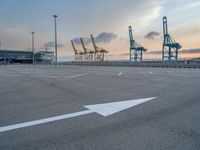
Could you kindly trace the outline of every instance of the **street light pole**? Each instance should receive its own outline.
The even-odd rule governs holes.
[[[4,66],[6,63],[6,50],[2,51],[4,52],[3,62]],[[0,50],[2,50],[2,44],[0,40]]]
[[[55,59],[57,65],[57,24],[56,19],[58,16],[57,15],[53,15],[54,19],[55,27]]]
[[[35,62],[34,53],[34,32],[30,32],[32,33],[32,53],[33,51],[32,60],[32,64],[36,63]]]

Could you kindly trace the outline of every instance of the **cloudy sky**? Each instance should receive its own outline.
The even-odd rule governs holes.
[[[134,37],[138,43],[147,48],[149,52],[161,50],[162,40],[162,17],[167,15],[168,21],[169,31],[172,37],[184,47],[182,49],[190,50],[188,49],[200,49],[200,0],[0,0],[0,40],[3,49],[12,49],[29,50],[31,46],[31,32],[35,31],[35,47],[38,49],[44,49],[53,50],[54,32],[54,23],[53,16],[54,14],[58,15],[57,21],[59,50],[58,51],[59,59],[69,57],[73,55],[73,51],[70,40],[74,38],[77,49],[83,50],[79,42],[79,37],[84,37],[86,43],[88,48],[92,49],[90,38],[90,34],[94,35],[99,47],[102,47],[110,51],[110,56],[119,55],[126,57],[126,55],[129,51],[129,47],[128,26],[131,25],[134,33]],[[199,53],[192,53],[192,56],[200,56]]]

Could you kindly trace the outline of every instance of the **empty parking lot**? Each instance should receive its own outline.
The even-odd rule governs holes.
[[[88,66],[71,66],[63,65],[59,66],[49,65],[36,66],[28,65],[11,65],[9,66],[0,66],[0,127],[58,116],[88,110],[83,106],[90,105],[108,103],[146,98],[155,97],[155,99],[105,117],[96,113],[89,113],[84,115],[31,126],[12,130],[4,132],[0,132],[0,149],[4,150],[11,149],[70,149],[68,150],[83,149],[87,150],[118,149],[124,150],[137,149],[162,149],[166,150],[170,149],[193,150],[200,150],[200,69],[155,68],[118,67]]]

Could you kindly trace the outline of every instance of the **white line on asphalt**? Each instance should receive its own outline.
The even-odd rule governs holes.
[[[9,74],[0,74],[0,76],[4,76],[13,77],[21,77],[25,75],[21,75]]]
[[[50,75],[34,75],[34,77],[41,77],[54,78],[74,78],[88,75],[86,74],[80,74],[71,76],[66,76],[62,75],[64,76],[58,75],[60,76],[54,75],[56,76]]]
[[[76,78],[77,77],[86,76],[88,74],[80,74],[78,75],[70,76],[70,78]]]
[[[49,73],[45,72],[41,73],[42,72],[22,72],[20,73],[26,74],[30,74],[43,75],[66,75],[66,73],[55,73],[47,72]]]
[[[86,74],[81,74],[70,76],[65,76],[64,74],[62,75],[55,75],[51,74],[53,75],[50,75],[46,74],[48,75],[44,74],[31,74],[29,75],[33,77],[37,77],[50,78],[74,78],[88,75]],[[21,76],[25,76],[23,75],[21,75]],[[20,76],[20,75],[19,75],[19,76]]]
[[[51,78],[65,78],[67,76],[60,76],[46,75],[30,75],[33,77],[38,77]]]
[[[57,74],[53,75],[53,73],[51,74],[47,75],[49,74],[31,74],[29,75],[35,77],[39,77],[54,78],[74,78],[84,76],[88,75],[86,74],[79,74],[71,76],[66,76],[63,74],[61,74],[57,73],[60,75],[55,75]],[[0,76],[15,77],[22,77],[26,75],[22,75],[18,74],[19,75],[15,74],[7,74],[3,73],[5,74],[0,74]]]
[[[55,121],[61,120],[74,117],[83,115],[88,114],[94,112],[90,110],[85,110],[87,111],[83,111],[74,113],[61,115],[48,118],[38,120],[22,123],[17,124],[1,127],[0,128],[0,132],[3,132],[16,129],[22,128],[30,126],[42,124]]]
[[[122,74],[122,72],[118,73],[118,76],[121,76]]]
[[[124,73],[120,72],[118,73],[110,74],[113,76],[120,76]],[[106,75],[104,74],[103,74],[101,75]],[[108,76],[110,76],[109,74]],[[99,73],[99,75],[100,75],[100,74]]]
[[[124,110],[151,100],[155,99],[157,97],[153,97],[149,98],[146,98],[138,99],[123,101],[115,102],[100,104],[91,105],[83,106],[89,110],[87,110],[78,112],[67,114],[56,116],[38,120],[21,123],[11,125],[0,127],[0,132],[3,132],[16,129],[22,128],[30,126],[42,124],[55,121],[61,120],[74,117],[85,115],[85,114],[96,113],[105,117],[116,113]]]

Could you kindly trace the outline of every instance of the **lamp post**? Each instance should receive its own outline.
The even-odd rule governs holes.
[[[1,52],[5,52],[4,53],[3,57],[4,55],[3,59],[3,63],[5,66],[6,62],[6,50],[5,50]],[[2,44],[0,40],[0,50],[2,50]]]
[[[34,51],[34,32],[31,32],[32,36],[32,51],[33,55],[32,56],[32,64],[36,63],[35,62]]]
[[[4,55],[3,60],[4,58],[3,62],[5,65],[5,53],[4,51]],[[1,40],[0,42],[0,51],[1,49]]]
[[[57,65],[57,28],[56,19],[58,16],[57,15],[53,15],[54,19],[55,29],[55,61]]]

